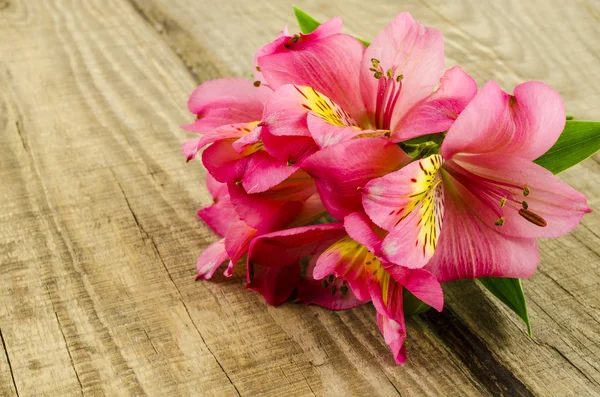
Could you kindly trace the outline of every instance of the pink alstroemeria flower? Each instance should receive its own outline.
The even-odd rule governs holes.
[[[377,322],[386,342],[390,347],[398,364],[406,361],[404,342],[406,335],[403,310],[402,287],[406,288],[424,302],[441,312],[443,305],[443,293],[440,285],[432,274],[423,269],[411,269],[381,261],[374,253],[378,251],[384,231],[375,226],[364,213],[353,213],[345,218],[344,222],[308,226],[274,232],[255,238],[250,245],[247,274],[250,288],[261,292],[269,304],[277,305],[295,295],[296,300],[306,304],[316,304],[335,310],[347,309],[372,300],[377,312]],[[307,261],[307,269],[303,277],[301,264],[303,260]],[[277,285],[277,288],[266,288],[267,284]]]
[[[590,211],[584,196],[532,161],[542,155],[556,142],[565,124],[565,110],[558,93],[543,83],[529,82],[518,85],[510,96],[494,82],[488,82],[473,99],[450,128],[441,146],[441,154],[418,160],[399,170],[369,182],[363,190],[363,205],[370,218],[378,225],[389,232],[382,244],[382,252],[389,261],[414,268],[424,266],[436,275],[441,282],[462,278],[477,278],[487,276],[526,278],[533,274],[539,262],[539,251],[536,238],[559,237],[574,229],[584,214]]]
[[[232,183],[228,185],[217,181],[209,175],[207,179],[207,186],[215,203],[199,210],[198,215],[220,236],[224,238],[213,243],[202,252],[197,263],[197,279],[210,279],[222,263],[229,259],[229,264],[224,273],[228,277],[232,276],[235,263],[247,253],[249,245],[252,239],[263,234],[289,227],[310,224],[324,215],[325,211],[311,178],[302,171],[297,171],[294,175],[264,193],[247,194],[242,187]]]
[[[406,362],[406,353],[404,343],[406,336],[403,308],[402,291],[403,286],[421,300],[439,311],[443,309],[443,294],[440,284],[433,275],[424,269],[412,269],[388,263],[378,255],[381,238],[385,233],[371,222],[364,213],[354,213],[344,218],[344,226],[347,233],[332,244],[319,255],[313,274],[314,280],[326,279],[332,275],[338,280],[346,281],[356,297],[362,301],[372,300],[376,310],[378,324],[386,342],[392,350],[396,363]]]
[[[334,310],[344,310],[366,303],[362,300],[359,300],[347,286],[345,281],[331,277],[327,280],[319,281],[314,279],[313,274],[317,258],[323,250],[345,235],[343,224],[339,223],[314,225],[282,230],[256,237],[250,244],[247,263],[247,287],[262,294],[269,305],[278,305],[293,297],[296,301],[306,304],[316,304]]]
[[[351,36],[338,33],[299,43],[285,51],[275,51],[257,58],[262,77],[275,92],[266,104],[263,120],[263,130],[274,136],[312,137],[321,148],[356,137],[367,136],[386,136],[396,143],[416,136],[446,131],[478,89],[475,83],[460,67],[454,67],[443,74],[444,62],[443,40],[440,31],[422,26],[407,13],[402,13],[385,28],[368,48]],[[439,83],[439,88],[432,92]]]
[[[192,94],[188,102],[189,111],[196,114],[196,120],[192,123],[182,126],[182,128],[203,135],[183,143],[183,151],[188,161],[194,158],[205,145],[212,145],[203,152],[203,164],[215,179],[221,182],[239,182],[249,192],[262,192],[278,184],[296,171],[285,162],[274,158],[265,151],[261,138],[261,128],[259,124],[267,98],[272,94],[272,90],[266,87],[256,86],[249,80],[229,78],[209,81],[199,86]]]

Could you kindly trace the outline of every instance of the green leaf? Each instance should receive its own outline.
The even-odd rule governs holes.
[[[319,22],[305,12],[298,8],[294,6],[293,9],[295,15],[302,33],[307,34],[311,33],[321,24]]]
[[[403,291],[403,310],[405,315],[408,316],[420,314],[424,313],[430,309],[431,307],[420,300],[408,290],[404,288]]]
[[[532,331],[526,302],[520,279],[492,277],[478,278],[478,280],[484,287],[505,304],[523,320],[527,326],[529,336],[532,337]]]
[[[313,32],[321,23],[305,12],[297,7],[293,6],[293,10],[297,20],[300,30],[304,34],[308,34]],[[359,38],[355,38],[362,42],[365,46],[369,46],[371,44],[366,41]]]
[[[555,144],[543,155],[534,161],[536,163],[556,174],[561,172],[577,164],[586,159],[600,150],[600,122],[567,120],[564,130]]]

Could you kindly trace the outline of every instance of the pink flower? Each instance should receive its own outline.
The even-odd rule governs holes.
[[[347,309],[372,300],[377,312],[378,324],[386,342],[392,350],[397,364],[406,361],[404,342],[406,336],[402,296],[404,287],[420,299],[441,312],[443,305],[443,292],[435,277],[424,269],[411,269],[381,261],[377,255],[382,236],[386,233],[373,224],[364,214],[355,213],[346,217],[343,223],[307,226],[270,233],[254,239],[250,245],[248,257],[248,272],[249,287],[263,294],[269,304],[280,304],[294,295],[299,302],[316,304],[335,310]],[[301,264],[304,260],[308,268],[303,275]]]
[[[262,294],[267,302],[272,305],[278,305],[293,297],[296,301],[307,304],[316,304],[334,310],[345,310],[362,304],[366,302],[358,299],[342,280],[336,279],[332,276],[329,280],[319,281],[314,279],[313,272],[317,259],[323,250],[346,234],[343,228],[343,223],[338,223],[314,225],[282,230],[260,236],[254,239],[250,245],[247,263],[247,287]]]
[[[311,178],[302,171],[298,171],[288,179],[265,192],[253,194],[246,193],[242,187],[234,183],[224,184],[207,175],[207,185],[215,203],[198,211],[198,215],[219,235],[224,238],[212,244],[203,251],[197,262],[197,279],[210,279],[223,262],[229,259],[229,264],[224,273],[227,277],[232,276],[235,263],[245,255],[253,238],[273,231],[312,223],[324,215],[325,211]]]
[[[403,310],[402,291],[403,286],[424,302],[441,312],[443,305],[443,292],[435,277],[424,269],[411,269],[388,263],[378,255],[381,237],[385,232],[375,226],[364,214],[354,213],[344,218],[344,226],[347,233],[324,250],[317,259],[313,277],[318,280],[334,275],[339,280],[346,281],[358,299],[363,301],[372,300],[377,312],[378,324],[386,342],[391,348],[397,363],[406,361],[404,342],[406,335]]]
[[[531,162],[548,150],[560,135],[565,124],[565,111],[558,93],[543,83],[529,82],[516,86],[513,96],[506,93],[493,81],[483,87],[450,128],[441,146],[441,153],[414,162],[403,168],[368,183],[363,190],[363,205],[372,221],[389,232],[382,244],[382,253],[390,261],[414,268],[425,266],[442,282],[462,278],[477,278],[487,276],[523,278],[531,276],[540,260],[536,238],[557,237],[570,232],[590,209],[583,195],[560,181],[549,171]]]
[[[422,26],[406,12],[398,16],[385,28],[368,48],[351,36],[337,33],[301,42],[285,51],[272,52],[257,58],[262,77],[275,92],[266,104],[263,120],[263,130],[274,136],[312,137],[321,148],[356,137],[365,136],[385,136],[396,142],[418,136],[447,130],[477,90],[475,82],[458,67],[450,69],[443,75],[444,54],[442,37],[439,31]],[[267,150],[277,150],[266,143]],[[440,88],[432,93],[438,83]]]
[[[203,153],[202,158],[204,166],[216,180],[223,183],[239,182],[248,193],[263,192],[280,183],[299,169],[294,163],[311,154],[316,145],[312,139],[308,142],[302,137],[302,148],[296,151],[293,144],[287,143],[284,147],[289,148],[283,159],[279,150],[273,156],[264,149],[263,140],[270,138],[262,135],[260,122],[265,102],[272,92],[268,87],[256,86],[251,82],[243,79],[220,79],[206,82],[198,87],[191,96],[188,103],[189,110],[197,115],[195,122],[181,126],[202,136],[189,140],[182,147],[188,161],[194,158],[204,146],[211,145]],[[289,161],[292,156],[295,161]]]

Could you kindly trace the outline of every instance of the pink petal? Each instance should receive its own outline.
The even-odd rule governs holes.
[[[372,272],[368,272],[369,284],[369,291],[374,305],[377,312],[387,317],[396,321],[400,321],[404,318],[402,300],[402,286],[395,281],[387,272],[375,271]],[[372,269],[375,270],[377,266]]]
[[[283,182],[276,186],[262,193],[250,194],[246,193],[242,187],[232,183],[229,184],[229,190],[231,199],[236,211],[243,220],[251,226],[261,230],[269,231],[280,228],[293,221],[301,212],[303,208],[303,202],[314,194],[316,190],[313,182],[305,173],[298,171]]]
[[[237,153],[232,147],[233,139],[227,139],[218,141],[214,143],[202,152],[202,163],[209,173],[218,181],[224,183],[232,181],[240,181],[244,174],[247,164],[248,158]]]
[[[203,147],[217,141],[232,138],[238,138],[244,136],[245,132],[243,129],[247,127],[249,123],[240,123],[236,124],[230,124],[218,127],[215,130],[208,132],[202,137],[189,140],[185,142],[182,149],[187,161],[191,161]]]
[[[391,138],[395,143],[427,134],[441,132],[448,130],[452,124],[477,92],[477,86],[474,80],[458,66],[446,71],[440,82],[440,86],[438,90],[411,108],[405,116],[392,127],[393,134]]]
[[[356,119],[360,119],[364,113],[360,93],[358,73],[362,56],[364,51],[364,45],[351,36],[343,34],[336,34],[316,40],[299,41],[290,50],[260,57],[258,62],[263,75],[272,87],[276,89],[285,84],[294,84],[308,86],[323,94],[339,105],[348,112]]]
[[[260,293],[265,299],[268,304],[275,306],[283,303],[291,296],[301,280],[300,273],[300,266],[274,267],[264,267],[257,265],[249,264],[247,273],[248,277],[248,282],[245,287]]]
[[[310,112],[307,117],[307,124],[311,135],[320,148],[331,146],[337,143],[349,140],[358,137],[386,137],[386,134],[389,135],[389,131],[377,130],[365,130],[353,125],[336,125],[324,120],[323,118]]]
[[[260,150],[247,156],[244,156],[237,153],[232,146],[232,140],[222,140],[214,143],[203,152],[202,157],[203,164],[212,176],[219,182],[239,182],[251,193],[257,193],[265,191],[279,184],[295,172],[297,171],[298,167],[290,166],[283,162],[274,158],[264,151]]]
[[[198,210],[197,215],[216,233],[221,237],[225,236],[231,225],[236,219],[237,215],[228,194],[215,200],[215,203],[211,205]]]
[[[483,223],[469,206],[456,199],[449,189],[445,189],[444,225],[433,256],[425,268],[435,275],[440,283],[458,279],[469,278],[494,277],[529,278],[535,271],[539,261],[539,251],[536,239],[516,238],[502,235]],[[453,189],[460,189],[460,195],[464,194],[464,188],[455,182]]]
[[[246,134],[242,135],[239,139],[232,143],[233,149],[238,153],[243,155],[247,155],[256,151],[262,149],[260,144],[262,128],[256,126],[258,122],[248,123],[245,126],[247,130],[243,132],[250,131]]]
[[[324,38],[332,35],[342,33],[342,28],[343,22],[341,18],[336,17],[326,21],[320,25],[312,32],[308,34],[301,34],[305,39],[310,38],[315,40]]]
[[[298,136],[310,136],[306,123],[306,119],[308,110],[306,106],[309,106],[309,100],[303,92],[306,87],[300,87],[289,84],[280,86],[265,105],[262,121],[262,125],[268,126],[270,134],[280,136],[287,136],[291,135]]]
[[[227,78],[208,81],[202,84],[193,92],[188,101],[188,108],[190,112],[196,115],[198,119],[193,123],[183,127],[189,130],[203,133],[212,126],[217,126],[234,123],[249,122],[260,120],[265,103],[273,91],[266,87],[255,87],[251,81],[238,78]]]
[[[351,289],[342,289],[345,287],[344,280],[337,278],[332,283],[328,283],[327,287],[323,287],[323,282],[309,279],[305,279],[298,285],[297,300],[305,304],[313,304],[321,306],[331,310],[347,310],[367,303],[359,299],[355,296]],[[342,290],[346,292],[341,293]]]
[[[385,238],[381,247],[384,258],[388,261],[412,268],[418,268],[424,266],[433,254],[442,224],[443,208],[443,198],[441,181],[438,175],[438,169],[443,162],[439,155],[432,156],[416,161],[395,172],[369,182],[363,190],[363,205],[366,212],[375,224],[391,232]]]
[[[346,141],[326,148],[316,153],[304,161],[300,166],[314,178],[323,202],[331,215],[338,219],[342,219],[348,214],[362,210],[360,189],[371,180],[396,170],[411,159],[396,145],[384,139],[376,138],[366,138]]]
[[[254,74],[254,79],[264,84],[269,84],[262,74],[258,63],[258,59],[263,56],[281,52],[288,52],[292,51],[297,47],[308,41],[321,39],[334,34],[341,33],[342,25],[342,18],[333,18],[318,26],[314,31],[309,34],[299,34],[295,36],[291,36],[286,26],[284,30],[279,33],[278,38],[262,47],[255,53],[254,60],[255,69]]]
[[[561,98],[557,92],[543,83],[534,81],[521,84],[516,87],[512,96],[503,91],[496,82],[491,81],[485,85],[464,110],[450,129],[442,145],[441,152],[444,158],[449,159],[456,153],[486,154],[491,153],[517,156],[529,160],[533,160],[545,153],[557,140],[565,125],[565,111]]]
[[[385,317],[378,313],[377,316],[377,320],[379,328],[384,337],[385,342],[390,348],[393,354],[396,364],[402,364],[406,362],[406,348],[404,344],[406,337],[406,331],[404,321],[398,322]]]
[[[241,181],[242,185],[248,194],[264,192],[273,187],[281,183],[298,170],[297,166],[290,165],[273,157],[264,151],[259,151],[249,156],[246,165]]]
[[[348,281],[335,277],[332,281],[328,276],[327,280],[315,280],[313,276],[317,261],[320,256],[331,244],[330,240],[325,240],[320,243],[312,254],[303,281],[299,284],[297,297],[298,301],[307,304],[314,304],[325,307],[332,310],[346,310],[363,304],[368,302],[368,300],[362,300],[358,299],[351,289],[348,288]]]
[[[209,192],[212,198],[216,200],[229,195],[226,183],[218,182],[209,172],[205,178],[206,185]]]
[[[318,245],[327,241],[332,242],[342,237],[345,234],[342,223],[327,224],[315,225],[277,231],[259,236],[253,240],[250,246],[248,258],[249,262],[257,263],[263,266],[279,267],[288,266],[298,263],[299,260],[312,254]]]
[[[460,198],[472,207],[474,213],[485,223],[499,233],[510,236],[532,238],[542,238],[559,237],[573,230],[579,223],[583,215],[591,211],[584,195],[561,181],[549,171],[531,161],[512,156],[500,155],[456,155],[447,166],[454,170],[458,165],[459,178],[463,173],[466,177],[462,184],[468,191]],[[501,208],[499,197],[494,201],[483,201],[485,194],[478,188],[481,182],[496,181],[502,185],[492,184],[494,188],[502,187],[508,199]],[[523,208],[522,201],[525,201],[529,213],[534,213],[543,219],[546,225],[542,226],[530,221],[518,212]],[[501,217],[505,219],[502,226],[496,226],[495,222]],[[524,195],[524,187],[527,187],[528,195]],[[505,187],[504,184],[509,184],[514,187]]]
[[[444,47],[441,33],[434,29],[424,27],[421,23],[414,20],[409,13],[401,13],[394,20],[390,22],[365,51],[360,68],[361,74],[360,79],[362,98],[371,119],[376,112],[376,103],[379,81],[369,69],[373,67],[371,59],[378,60],[383,71],[384,79],[388,69],[394,70],[394,77],[403,75],[400,97],[396,103],[391,125],[395,125],[398,120],[411,108],[430,94],[438,82],[443,72],[444,62]]]
[[[292,165],[301,163],[304,159],[314,153],[318,149],[314,140],[309,136],[281,136],[273,135],[268,127],[263,127],[262,138],[265,149],[270,155],[286,164]]]
[[[231,224],[225,238],[225,248],[233,265],[244,255],[248,252],[250,242],[257,233],[256,229],[249,226],[243,221],[238,219],[238,220]]]
[[[319,280],[323,279],[330,275],[333,275],[348,282],[352,290],[358,299],[365,301],[370,300],[371,296],[369,291],[367,275],[365,269],[366,262],[372,263],[375,258],[366,248],[349,237],[345,237],[332,244],[319,255],[312,275],[314,279]]]
[[[225,249],[224,238],[208,246],[201,254],[197,262],[197,275],[196,280],[201,279],[210,279],[221,264],[228,259],[228,255]]]
[[[315,193],[303,202],[302,210],[300,212],[291,224],[288,225],[289,228],[312,224],[314,223],[326,214],[326,210],[322,202],[318,193]]]
[[[378,253],[381,244],[382,236],[381,238],[382,232],[380,229],[376,232],[373,228],[377,228],[368,217],[367,215],[361,212],[357,212],[349,215],[344,218],[344,227],[350,237],[365,246],[371,252]]]
[[[396,265],[387,264],[383,267],[398,283],[407,289],[420,300],[439,311],[443,309],[444,300],[443,293],[441,286],[433,274],[424,269],[412,269]]]

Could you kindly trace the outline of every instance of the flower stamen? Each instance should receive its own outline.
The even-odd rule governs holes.
[[[538,226],[543,227],[547,226],[547,224],[546,220],[537,214],[527,209],[519,209],[519,214],[525,219],[531,223]]]

